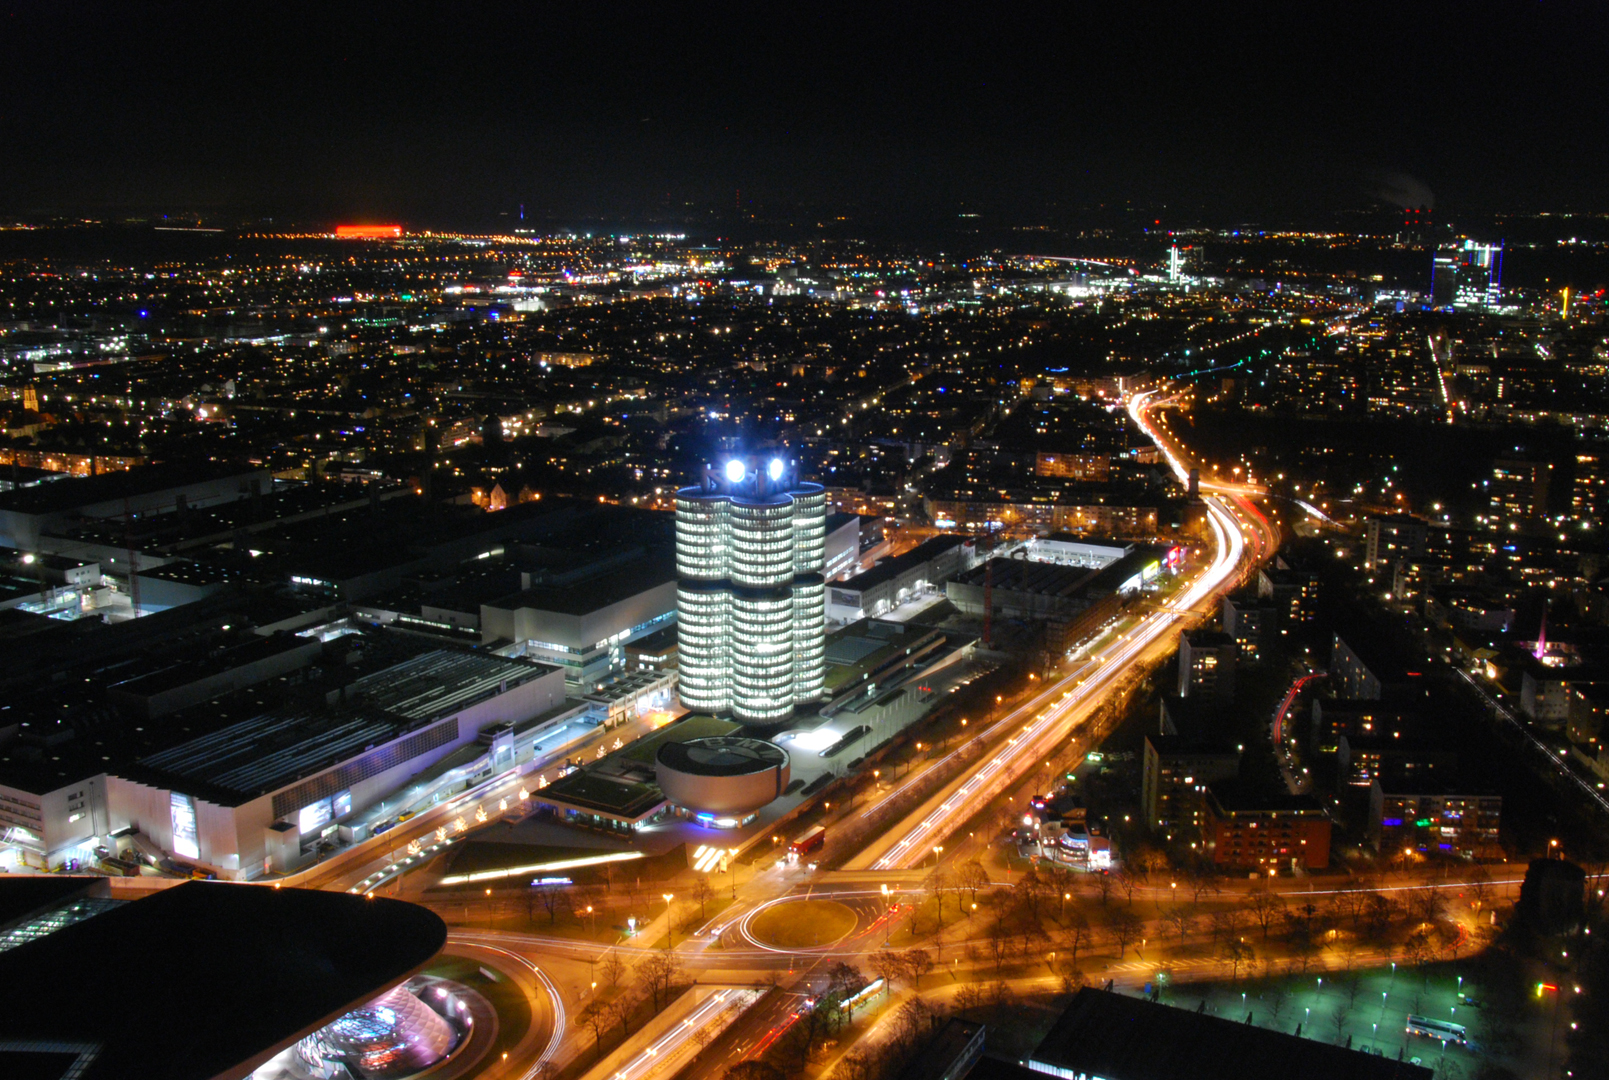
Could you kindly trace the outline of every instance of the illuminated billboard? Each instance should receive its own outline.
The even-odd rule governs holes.
[[[302,808],[298,814],[298,827],[300,832],[305,834],[319,829],[333,820],[351,813],[351,791],[342,791],[329,798],[319,800]]]
[[[402,227],[397,225],[338,225],[335,232],[336,238],[349,239],[380,239],[399,238],[403,233]]]
[[[195,808],[193,800],[188,796],[173,791],[170,795],[170,818],[172,829],[172,849],[175,854],[181,857],[196,859],[200,858]]]

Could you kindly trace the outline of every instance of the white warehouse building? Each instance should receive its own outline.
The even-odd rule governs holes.
[[[345,708],[285,708],[255,715],[144,758],[105,780],[109,832],[134,827],[161,851],[215,870],[222,877],[242,881],[298,868],[305,847],[334,825],[391,795],[416,774],[471,743],[488,727],[525,720],[563,704],[565,696],[564,673],[556,667],[479,653],[440,649],[429,651],[355,681],[345,689]]]

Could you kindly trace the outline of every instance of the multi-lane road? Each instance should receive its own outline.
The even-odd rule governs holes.
[[[1136,672],[1150,669],[1170,652],[1178,635],[1222,593],[1236,586],[1250,569],[1278,548],[1278,532],[1247,497],[1256,490],[1248,485],[1212,485],[1203,488],[1214,554],[1175,596],[1104,637],[1069,672],[983,734],[1011,732],[1005,742],[993,745],[980,761],[941,788],[921,808],[847,864],[847,868],[906,869],[920,864],[953,831],[1050,753],[1076,736],[1105,697]],[[1133,396],[1129,402],[1130,415],[1157,443],[1182,481],[1188,481],[1188,468],[1178,447],[1162,436],[1149,413],[1172,400],[1149,392]]]
[[[959,826],[1069,740],[1077,738],[1099,705],[1136,675],[1163,661],[1181,632],[1202,616],[1220,594],[1233,588],[1278,546],[1278,532],[1248,498],[1258,492],[1249,485],[1203,484],[1211,551],[1167,599],[1120,618],[1083,649],[1069,672],[979,734],[988,750],[904,819],[871,843],[845,869],[882,872],[894,882],[894,900],[915,882],[901,884],[902,872],[917,866]],[[780,980],[783,990],[768,997],[727,1035],[719,1056],[726,1061],[753,1053],[797,1015],[799,984],[819,963],[862,956],[881,947],[890,896],[850,874],[813,879],[808,887],[817,897],[827,893],[856,910],[857,929],[848,939],[805,950],[778,949],[749,930],[756,912],[800,898],[801,876],[771,870],[746,883],[734,909],[676,950],[683,962],[705,974],[734,981],[759,976]],[[506,1074],[518,1077],[563,1054],[563,994],[531,959],[549,958],[555,963],[597,959],[598,945],[561,938],[464,932],[453,937],[461,948],[505,951],[504,962],[529,967],[533,985],[542,980],[554,1003],[547,1042],[532,1036],[521,1067]],[[1155,410],[1175,400],[1149,391],[1129,400],[1130,416],[1154,439],[1182,481],[1189,475],[1182,449],[1151,420]]]

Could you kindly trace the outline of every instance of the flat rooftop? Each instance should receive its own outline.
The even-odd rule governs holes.
[[[852,591],[862,591],[894,578],[967,542],[967,537],[946,535],[929,538],[911,550],[884,560],[867,570],[847,580],[836,584],[836,588]]]
[[[179,462],[140,466],[124,471],[68,479],[0,493],[0,510],[32,514],[57,513],[138,494],[143,494],[234,477],[269,476],[267,469],[242,464],[215,462]]]
[[[960,583],[981,587],[992,570],[992,588],[998,591],[1011,591],[1039,595],[1067,597],[1081,597],[1091,583],[1103,571],[1089,568],[1073,567],[1022,559],[992,558],[957,578]]]
[[[551,783],[547,788],[533,793],[534,799],[630,821],[639,820],[651,814],[665,802],[665,796],[656,786],[604,776],[582,769]]]
[[[288,705],[260,713],[137,760],[137,768],[191,783],[188,793],[231,806],[276,790],[462,710],[474,704],[558,669],[538,663],[451,650],[429,650],[347,684],[344,707],[331,710],[319,704]]]
[[[1433,1070],[1409,1063],[1097,989],[1082,988],[1031,1056],[1034,1062],[1109,1080],[1242,1080],[1249,1076],[1300,1078],[1304,1080],[1431,1080]]]
[[[653,554],[612,568],[606,573],[568,585],[537,585],[490,602],[486,606],[503,610],[532,609],[574,616],[582,616],[628,599],[676,580],[674,554],[668,552]]]
[[[347,699],[411,720],[433,721],[560,669],[528,660],[447,649],[434,649],[360,678],[346,687]]]
[[[66,1049],[81,1066],[77,1080],[118,1080],[133,1075],[149,1080],[201,1080],[248,1071],[291,1043],[422,969],[446,943],[446,926],[431,911],[392,899],[367,899],[342,893],[191,881],[114,908],[0,954],[0,1043],[29,1043],[32,1049]],[[40,1061],[8,1063],[9,1050],[0,1050],[0,1076],[21,1076]],[[152,1021],[158,1016],[175,1026],[154,1044]],[[94,993],[63,972],[94,972]],[[138,963],[107,963],[108,957],[139,956]],[[37,1073],[55,1080],[70,1074],[64,1069]],[[70,1044],[66,1047],[38,1047],[40,1043]]]
[[[222,805],[238,805],[350,759],[370,747],[391,741],[419,724],[409,724],[388,714],[365,710],[349,710],[333,713],[310,707],[302,710],[286,709],[259,715],[138,760],[136,770],[149,770],[173,780],[190,793]]]

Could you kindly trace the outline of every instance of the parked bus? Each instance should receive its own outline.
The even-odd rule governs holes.
[[[824,825],[816,825],[804,832],[791,843],[789,849],[791,853],[802,856],[823,846],[826,831]]]
[[[1406,1029],[1408,1034],[1436,1039],[1444,1043],[1452,1042],[1462,1045],[1466,1043],[1466,1028],[1462,1025],[1409,1014]]]

